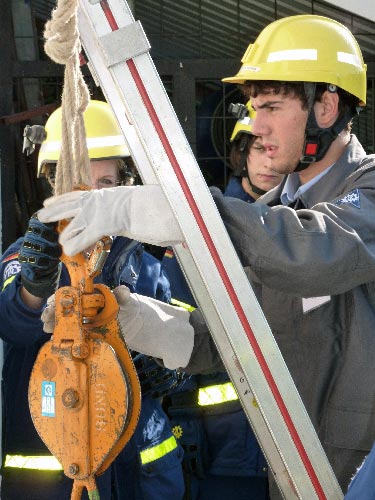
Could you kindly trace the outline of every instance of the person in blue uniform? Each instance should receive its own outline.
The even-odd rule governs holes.
[[[165,397],[165,406],[170,417],[174,434],[180,441],[184,449],[184,470],[187,487],[185,498],[195,500],[208,500],[213,498],[242,500],[249,499],[264,500],[268,498],[267,464],[228,376],[225,372],[206,375],[195,375],[182,389]],[[252,122],[254,113],[249,103],[245,106],[237,104],[232,106],[241,117],[237,121],[231,137],[231,165],[233,172],[224,195],[241,199],[246,202],[251,203],[281,182],[282,176],[269,170],[261,140],[252,134]],[[193,310],[196,304],[171,247],[165,253],[163,260],[163,268],[166,272],[170,281],[172,294],[172,303]]]
[[[354,476],[349,485],[348,490],[343,500],[375,500],[375,484],[374,480],[375,466],[375,443],[374,443],[370,452],[361,465]]]
[[[255,113],[248,100],[247,105],[239,104],[231,105],[232,112],[239,117],[233,130],[230,140],[232,144],[230,155],[230,165],[232,169],[232,175],[225,191],[225,196],[237,198],[247,202],[251,203],[279,184],[282,180],[284,176],[270,169],[261,139],[252,134],[252,123],[255,117]]]
[[[59,463],[50,453],[38,435],[32,422],[28,405],[28,385],[31,371],[40,348],[50,337],[43,330],[41,315],[47,298],[59,286],[69,285],[70,281],[67,270],[59,261],[60,249],[54,224],[43,224],[34,215],[30,220],[27,232],[5,251],[0,262],[0,336],[4,342],[3,395],[4,417],[1,498],[8,500],[23,498],[27,500],[70,499],[73,481],[65,476]],[[175,500],[183,498],[184,487],[181,463],[183,452],[173,435],[167,416],[161,407],[161,395],[179,382],[175,372],[161,368],[150,357],[133,352],[133,358],[140,379],[142,391],[142,407],[138,425],[133,436],[115,461],[96,481],[101,500]],[[121,132],[108,103],[91,101],[84,115],[91,169],[91,183],[93,188],[116,186],[128,179],[129,170],[126,165],[131,160]],[[142,244],[124,237],[115,237],[101,274],[95,280],[113,288],[124,283],[130,290],[167,302],[170,300],[169,283],[159,261],[144,250]],[[46,126],[47,137],[41,148],[38,159],[38,174],[46,175],[53,185],[61,138],[61,107],[50,116]],[[88,498],[85,490],[83,498]]]

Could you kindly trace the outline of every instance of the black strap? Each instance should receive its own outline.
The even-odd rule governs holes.
[[[338,118],[334,124],[328,128],[320,128],[317,123],[313,105],[315,101],[316,87],[316,83],[305,82],[304,87],[309,113],[306,126],[304,147],[303,148],[303,153],[297,166],[294,172],[299,172],[309,167],[311,163],[321,160],[325,155],[332,143],[346,126],[358,112],[358,108],[354,107],[348,111],[342,116]],[[331,92],[337,92],[336,86],[327,85],[327,90]]]
[[[325,155],[332,143],[351,120],[356,115],[357,111],[352,109],[344,115],[336,120],[336,121],[330,128],[324,129],[319,127],[317,123],[313,108],[310,112],[307,124],[305,136],[305,141],[303,150],[303,154],[297,167],[294,172],[302,171],[307,168],[313,162],[321,160]]]
[[[249,142],[250,138],[248,134],[243,133],[241,138],[239,147],[240,151],[240,155],[239,164],[241,168],[241,178],[246,177],[253,192],[259,195],[264,195],[267,191],[260,188],[253,184],[251,180],[248,172],[247,163],[247,159],[249,148]]]

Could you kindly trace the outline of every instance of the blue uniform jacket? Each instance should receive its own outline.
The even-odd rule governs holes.
[[[2,291],[0,295],[0,337],[4,340],[3,395],[3,455],[49,455],[49,452],[35,430],[30,415],[28,405],[28,382],[35,359],[40,347],[50,337],[42,330],[41,312],[27,308],[19,296],[20,282],[18,252],[22,242],[21,237],[3,254],[0,265],[0,282]],[[142,400],[142,408],[139,423],[134,435],[114,463],[97,481],[101,499],[106,500],[113,498],[124,500],[175,500],[182,497],[184,489],[181,465],[182,453],[181,447],[170,439],[172,435],[167,416],[162,409],[159,401],[146,396]],[[170,297],[169,283],[161,269],[160,262],[144,251],[140,243],[118,236],[114,241],[101,275],[96,279],[112,288],[121,284],[127,285],[133,291],[169,302]],[[49,484],[46,498],[70,499],[72,481],[61,474],[60,479]],[[142,464],[140,451],[154,446],[156,459],[146,464]],[[61,287],[70,283],[67,270],[63,266],[60,283]],[[21,479],[19,498],[23,493],[24,484]],[[5,473],[2,486],[6,489],[6,477]],[[115,491],[111,498],[111,489]]]
[[[370,452],[357,472],[350,484],[344,500],[375,500],[375,483],[374,479],[375,471],[375,442]]]
[[[224,193],[225,196],[230,197],[236,198],[249,203],[252,203],[256,200],[243,190],[242,185],[242,178],[237,177],[233,175],[230,179],[226,189]]]
[[[194,461],[199,464],[200,470],[192,472],[201,477],[208,473],[218,476],[267,477],[267,464],[258,443],[239,402],[231,402],[199,408],[192,404],[193,394],[200,388],[228,382],[230,377],[225,373],[219,373],[208,376],[194,376],[183,388],[190,390],[186,394],[186,401],[184,401],[182,392],[173,397],[172,420],[177,426],[177,435],[181,435],[182,440],[200,441],[195,443],[201,450],[198,457],[194,457]],[[172,298],[196,307],[194,299],[172,250],[168,249],[162,261],[163,268],[166,272],[171,286]],[[232,177],[228,185],[225,195],[242,199],[251,203],[255,200],[242,190],[240,178]],[[193,424],[191,419],[198,416],[198,421]],[[185,462],[189,458],[185,451]],[[187,437],[187,433],[196,434]]]

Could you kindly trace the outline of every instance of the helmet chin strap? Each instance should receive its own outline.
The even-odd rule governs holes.
[[[245,174],[241,177],[247,177],[247,179],[251,188],[251,189],[253,192],[254,193],[260,195],[260,196],[265,194],[267,191],[260,188],[253,184],[248,174],[249,173]]]
[[[248,172],[247,163],[248,140],[248,136],[247,138],[244,133],[244,139],[241,141],[240,146],[240,164],[242,168],[241,169],[241,178],[242,178],[246,177],[253,192],[254,193],[260,195],[260,196],[266,193],[267,191],[260,188],[254,185],[251,180]]]
[[[343,116],[339,117],[331,127],[327,128],[320,128],[317,123],[313,106],[315,97],[316,83],[305,83],[305,92],[307,97],[309,114],[306,126],[304,147],[303,148],[303,153],[297,166],[294,171],[299,172],[309,167],[311,163],[321,160],[325,155],[332,143],[351,120],[358,112],[356,108],[347,111]],[[328,85],[327,90],[331,92],[336,92],[336,86],[332,85]]]

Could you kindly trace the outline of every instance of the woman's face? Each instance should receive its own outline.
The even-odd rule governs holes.
[[[105,159],[103,160],[94,160],[90,161],[91,177],[91,187],[95,189],[109,188],[118,186],[120,183],[119,172],[118,159]]]

